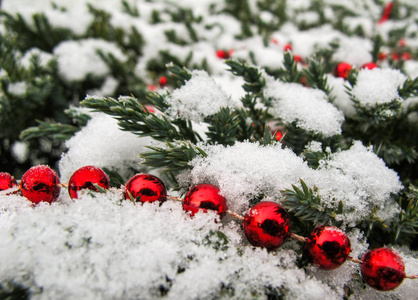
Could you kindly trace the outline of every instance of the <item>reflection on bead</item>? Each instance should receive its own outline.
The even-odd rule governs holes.
[[[157,177],[153,175],[147,174],[137,174],[130,179],[129,179],[125,186],[125,194],[124,192],[125,199],[132,199],[138,202],[151,202],[158,201],[162,202],[166,200],[167,192],[164,183]]]
[[[290,234],[290,224],[289,217],[285,209],[279,203],[268,201],[260,202],[251,208],[244,218],[243,225],[244,232],[249,242],[254,246],[263,247],[270,250],[280,247],[289,236]]]
[[[0,172],[0,191],[6,190],[18,186],[18,184],[14,177],[12,176],[8,173],[4,172]]]
[[[51,203],[55,201],[58,197],[60,192],[59,179],[57,174],[50,167],[43,165],[39,165],[31,168],[22,176],[20,190],[21,188],[22,195],[32,202],[36,204],[40,202],[46,202]]]
[[[200,184],[191,188],[184,198],[183,205],[183,209],[191,214],[192,216],[199,211],[208,212],[206,211],[211,210],[216,211],[219,216],[223,217],[227,209],[226,199],[219,194],[220,190],[217,186],[209,184]]]
[[[375,289],[382,291],[386,291],[393,290],[401,284],[405,277],[405,267],[401,257],[394,251],[388,248],[385,247],[371,250],[365,253],[362,259],[363,262],[361,266],[361,275],[368,285]]]
[[[98,191],[94,184],[96,184],[102,188],[107,189],[110,187],[109,178],[103,170],[97,167],[93,166],[85,166],[80,168],[73,173],[69,181],[68,189],[70,197],[73,199],[78,199],[78,191],[82,189],[87,189],[92,190],[97,192]]]
[[[323,225],[321,226],[316,226],[307,239],[307,241],[304,246],[304,254],[315,264],[322,269],[329,270],[336,269],[344,263],[348,257],[350,251],[351,245],[350,241],[346,234],[340,229],[336,227]]]

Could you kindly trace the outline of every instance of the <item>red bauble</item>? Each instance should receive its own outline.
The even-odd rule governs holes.
[[[73,173],[69,181],[68,188],[69,194],[72,199],[77,199],[78,195],[77,192],[82,189],[87,189],[92,190],[97,192],[98,191],[94,184],[96,184],[102,188],[107,189],[110,187],[109,178],[103,170],[97,167],[93,166],[85,166],[80,168]]]
[[[207,212],[208,210],[212,210],[217,212],[217,214],[223,217],[227,209],[226,199],[219,194],[220,190],[217,186],[209,184],[200,184],[191,188],[186,195],[183,201],[183,208],[186,212],[190,212],[192,216],[199,211]]]
[[[307,238],[307,240],[304,246],[304,254],[315,264],[320,268],[326,270],[332,270],[337,268],[345,262],[351,250],[351,244],[349,239],[345,233],[340,229],[336,227],[322,225],[315,228]]]
[[[395,252],[388,248],[385,247],[371,250],[365,253],[362,259],[363,262],[361,266],[361,275],[368,285],[377,290],[384,291],[393,290],[401,284],[405,277],[405,267],[401,257]]]
[[[1,191],[16,187],[18,186],[18,184],[14,177],[12,176],[8,173],[4,172],[0,172],[0,191]]]
[[[158,201],[162,202],[166,200],[167,192],[164,183],[157,177],[153,175],[149,174],[137,174],[130,179],[129,179],[125,186],[125,199],[133,199],[138,202],[151,202]]]
[[[335,70],[335,75],[336,77],[340,77],[346,79],[348,76],[352,68],[351,64],[343,62],[338,64]]]
[[[57,173],[49,167],[44,165],[39,165],[31,168],[22,176],[20,188],[22,195],[35,204],[37,204],[40,202],[46,202],[51,203],[55,201],[58,197],[60,192],[60,182]]]
[[[375,68],[378,68],[378,65],[376,63],[370,62],[371,63],[364,64],[362,67],[362,69],[367,69],[371,70]]]
[[[289,236],[290,234],[290,221],[286,210],[278,203],[269,201],[263,201],[253,206],[245,216],[243,222],[243,229],[248,241],[254,246],[263,247],[270,250],[280,247]]]

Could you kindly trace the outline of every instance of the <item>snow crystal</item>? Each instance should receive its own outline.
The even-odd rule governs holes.
[[[354,102],[351,99],[347,91],[346,85],[350,84],[342,78],[338,78],[328,73],[327,78],[327,82],[331,90],[330,95],[333,99],[333,104],[337,107],[343,112],[345,116],[352,117],[356,115],[356,110],[354,106]]]
[[[306,295],[312,295],[311,299],[338,298],[328,286],[309,276],[296,266],[296,254],[294,250],[285,248],[275,252],[243,246],[240,238],[241,230],[239,225],[214,222],[215,213],[198,213],[192,218],[183,211],[180,202],[168,201],[161,205],[148,203],[143,205],[121,200],[122,194],[120,190],[112,189],[104,194],[83,193],[80,199],[64,203],[59,200],[51,205],[43,203],[33,208],[13,199],[0,202],[3,207],[7,205],[7,213],[0,214],[0,224],[4,224],[0,231],[0,282],[14,281],[30,288],[37,299],[61,299],[70,298],[93,299],[116,299],[159,298],[165,295],[169,299],[209,299],[223,292],[229,293],[238,298],[249,298],[255,295],[264,296],[266,286],[290,291],[292,299],[304,299]],[[220,238],[216,232],[222,232],[224,238]],[[217,245],[225,245],[220,251]],[[310,292],[314,287],[315,293]]]
[[[226,199],[231,210],[241,212],[247,208],[250,200],[262,194],[268,197],[280,197],[280,189],[291,188],[291,184],[297,184],[300,178],[305,176],[310,170],[306,163],[289,149],[282,149],[280,144],[263,147],[255,143],[237,143],[233,146],[229,147],[224,147],[220,145],[212,146],[202,146],[202,148],[209,156],[205,158],[201,157],[197,157],[190,162],[193,168],[189,177],[182,178],[183,181],[191,181],[192,184],[206,183],[211,183],[217,185],[220,189],[222,194]]]
[[[18,96],[23,96],[26,94],[27,90],[27,82],[23,81],[19,81],[21,82],[10,83],[8,86],[8,92],[13,95]]]
[[[356,221],[369,215],[374,206],[385,212],[378,216],[385,220],[390,219],[398,210],[396,205],[392,202],[391,193],[397,193],[402,189],[402,185],[396,172],[386,167],[384,161],[375,154],[371,148],[365,148],[361,142],[356,141],[350,149],[345,151],[341,151],[331,155],[331,157],[320,162],[320,167],[316,170],[314,178],[306,179],[307,183],[314,184],[318,187],[318,192],[324,202],[335,205],[341,200],[344,205],[344,215],[340,217],[347,223]]]
[[[398,92],[398,87],[404,84],[407,77],[398,70],[392,69],[384,69],[376,68],[371,70],[367,69],[363,69],[359,71],[356,84],[351,91],[352,96],[364,106],[371,106],[377,104],[387,103],[400,98]]]
[[[97,53],[98,50],[102,50],[104,54],[111,54],[118,60],[122,62],[126,61],[127,58],[116,44],[106,41],[98,39],[84,39],[86,40],[70,41],[64,41],[54,48],[53,52],[57,57],[59,64],[60,75],[67,81],[79,81],[84,79],[88,74],[92,75],[102,77],[109,73],[109,68]]]
[[[27,159],[29,151],[29,148],[27,143],[19,141],[16,141],[12,146],[12,154],[14,158],[15,159],[20,163],[22,163]]]
[[[398,193],[402,187],[396,172],[386,167],[385,163],[368,148],[364,147],[360,142],[355,142],[349,150],[337,152],[321,162],[317,170],[312,169],[300,158],[287,148],[283,149],[280,144],[263,147],[255,143],[237,143],[233,146],[224,147],[220,145],[210,146],[200,146],[209,156],[195,158],[189,163],[193,168],[190,172],[182,174],[179,179],[183,186],[202,183],[211,183],[219,186],[222,195],[226,197],[230,210],[241,212],[247,209],[251,200],[261,195],[267,198],[279,200],[281,196],[280,190],[292,188],[292,184],[299,186],[299,179],[304,180],[309,187],[317,186],[324,207],[337,207],[341,200],[344,206],[344,214],[339,217],[345,224],[352,224],[369,215],[375,206],[379,209],[376,213],[384,220],[389,220],[398,211],[397,206],[392,204],[391,193]]]
[[[345,37],[340,39],[340,45],[336,52],[333,54],[332,59],[338,62],[346,62],[358,67],[372,61],[372,57],[370,53],[372,49],[372,42],[368,39],[356,37]]]
[[[188,81],[183,86],[178,89],[174,90],[166,100],[171,106],[167,113],[174,117],[178,117],[192,120],[196,122],[201,122],[206,117],[217,113],[221,107],[234,106],[233,103],[225,92],[205,71],[200,71],[196,70],[192,72],[192,78]]]
[[[68,181],[73,172],[79,168],[86,165],[94,165],[98,167],[116,168],[124,176],[132,167],[139,169],[139,153],[145,150],[144,146],[151,144],[151,138],[141,138],[129,132],[121,131],[118,126],[116,120],[107,115],[100,113],[93,113],[91,119],[85,127],[73,137],[66,142],[66,146],[69,150],[63,156],[60,161],[59,166],[62,182]]]
[[[25,52],[24,56],[22,57],[21,64],[24,68],[28,69],[32,65],[32,61],[31,61],[34,56],[37,56],[39,60],[40,65],[45,67],[48,63],[53,57],[54,56],[49,53],[41,50],[37,48],[33,48]]]
[[[273,107],[271,113],[276,117],[281,119],[286,123],[296,122],[298,126],[306,130],[322,134],[328,137],[341,133],[341,127],[344,117],[341,111],[328,102],[326,94],[323,91],[315,89],[309,89],[295,83],[286,83],[278,81],[268,82],[264,91],[265,97],[273,99],[272,103]]]

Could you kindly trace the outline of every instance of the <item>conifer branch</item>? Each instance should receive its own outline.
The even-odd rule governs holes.
[[[166,172],[170,172],[177,173],[186,169],[192,168],[189,164],[190,161],[197,156],[201,156],[206,157],[207,155],[202,149],[191,143],[186,141],[174,143],[166,142],[165,147],[146,147],[153,151],[140,154],[140,157],[144,159],[144,164],[152,168],[161,169]]]
[[[307,83],[310,87],[317,88],[323,91],[328,95],[330,95],[331,89],[328,84],[327,82],[327,78],[325,74],[325,70],[323,61],[319,58],[315,57],[311,59],[308,59],[308,68],[304,70],[304,74],[307,80]],[[329,100],[332,102],[333,98]]]
[[[294,59],[294,58],[293,54],[289,51],[288,51],[284,53],[283,68],[280,68],[277,73],[277,77],[281,80],[285,82],[295,82],[299,83],[302,75],[298,68],[298,64]]]
[[[247,63],[233,60],[227,60],[225,63],[230,67],[229,71],[236,76],[244,77],[243,78],[246,83],[243,86],[244,90],[249,93],[253,93],[255,94],[260,93],[262,89],[265,85],[265,81],[260,72],[258,68],[249,66]]]
[[[67,124],[56,123],[40,121],[38,120],[39,125],[34,127],[30,127],[24,130],[20,134],[20,139],[25,140],[35,139],[49,136],[58,141],[65,141],[72,137],[72,136],[81,129],[79,127]]]
[[[308,188],[305,182],[301,178],[300,180],[302,190],[296,186],[292,185],[293,190],[289,189],[281,191],[284,198],[281,202],[284,207],[291,213],[298,218],[304,221],[313,222],[313,225],[322,224],[336,224],[336,216],[338,211],[339,214],[343,212],[343,203],[340,201],[337,212],[333,210],[322,205],[321,199],[317,193],[316,187],[312,188]]]
[[[207,134],[210,143],[214,144],[217,143],[224,145],[233,145],[237,139],[237,135],[238,127],[240,123],[239,117],[236,112],[230,110],[229,107],[221,107],[218,113],[212,116],[209,120],[209,131]]]

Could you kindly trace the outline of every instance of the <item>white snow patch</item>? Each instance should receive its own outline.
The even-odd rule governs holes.
[[[326,94],[321,90],[305,88],[299,84],[293,83],[286,83],[277,81],[267,83],[264,93],[265,97],[269,97],[274,98],[272,102],[273,106],[271,113],[276,117],[281,119],[286,123],[296,122],[298,126],[308,131],[312,131],[316,133],[320,133],[326,136],[333,136],[341,133],[341,127],[344,117],[341,111],[328,102]]]
[[[390,69],[384,69],[376,68],[371,70],[363,69],[359,71],[356,84],[352,90],[352,96],[364,106],[372,106],[376,104],[388,103],[400,97],[398,93],[398,87],[404,84],[407,77],[398,70]]]
[[[177,117],[192,120],[196,122],[201,122],[206,117],[217,113],[221,107],[234,106],[234,104],[222,88],[204,71],[196,70],[192,72],[192,78],[188,81],[183,86],[178,89],[174,90],[166,100],[171,106],[167,112],[170,115],[175,118]]]

